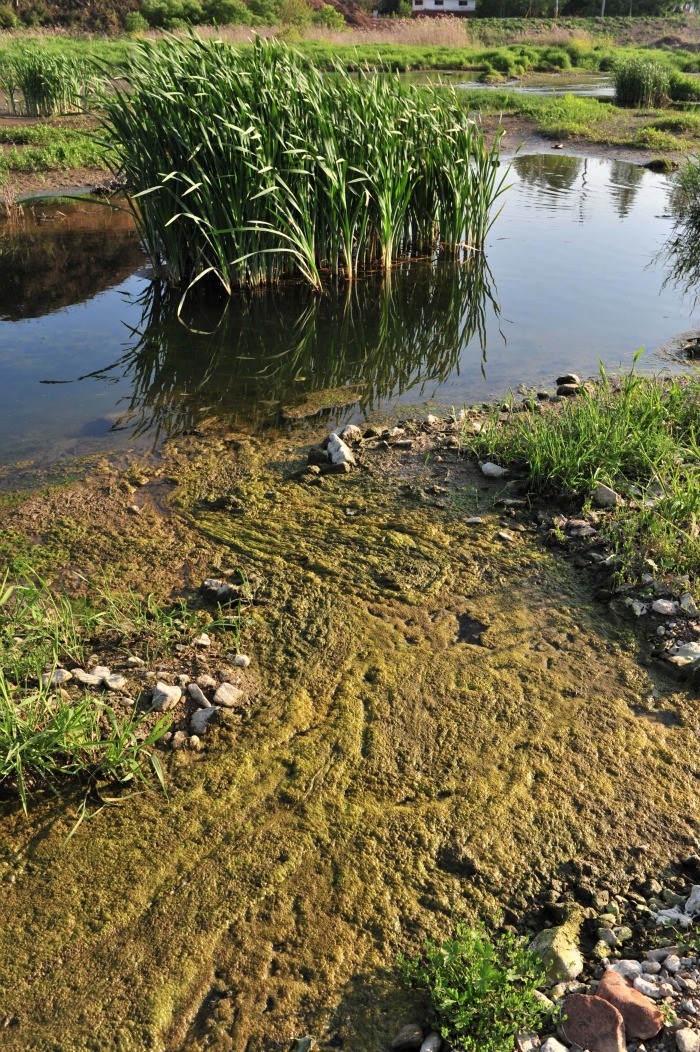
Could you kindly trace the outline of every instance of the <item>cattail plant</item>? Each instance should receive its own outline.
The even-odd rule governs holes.
[[[451,89],[426,89],[404,84],[395,76],[324,74],[282,43],[258,39],[250,49],[235,50],[223,42],[192,37],[137,45],[126,73],[126,82],[102,98],[103,117],[147,252],[173,286],[189,289],[204,279],[216,279],[228,294],[236,287],[268,285],[296,278],[317,289],[333,278],[350,280],[372,268],[390,269],[394,261],[446,251],[462,254],[481,247],[493,217],[493,205],[505,186],[496,140],[490,147]]]
[[[89,63],[76,58],[52,54],[40,49],[30,49],[7,60],[0,68],[0,89],[5,96],[10,113],[32,117],[47,117],[64,113],[75,112],[85,108],[88,97],[101,81],[97,71]]]

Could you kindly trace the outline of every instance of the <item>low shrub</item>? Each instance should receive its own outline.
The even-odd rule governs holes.
[[[2,4],[0,7],[0,30],[9,30],[17,27],[19,23],[17,17],[11,7],[7,4]]]
[[[515,1035],[520,1031],[536,1031],[547,1012],[535,993],[546,981],[540,962],[525,949],[522,940],[510,933],[490,935],[483,929],[460,924],[453,937],[438,945],[429,941],[422,956],[416,960],[400,959],[400,966],[405,983],[428,994],[430,1023],[457,1052],[513,1052]]]

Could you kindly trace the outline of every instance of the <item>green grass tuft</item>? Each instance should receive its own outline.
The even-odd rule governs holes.
[[[602,482],[631,497],[616,511],[606,529],[621,560],[621,574],[631,576],[641,571],[643,558],[650,558],[665,572],[700,578],[700,376],[672,379],[641,377],[631,371],[618,385],[603,374],[594,389],[563,405],[558,412],[539,417],[518,414],[502,427],[495,418],[469,445],[476,453],[528,471],[530,491],[536,496],[573,497],[586,502],[595,483]]]

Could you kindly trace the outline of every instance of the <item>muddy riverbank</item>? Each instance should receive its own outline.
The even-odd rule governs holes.
[[[456,916],[516,916],[553,878],[574,887],[583,869],[622,888],[689,852],[699,803],[697,706],[684,690],[647,665],[633,625],[596,599],[592,583],[580,569],[539,544],[535,525],[494,505],[499,489],[453,448],[380,449],[350,475],[301,476],[310,445],[324,434],[303,426],[263,438],[210,427],[164,444],[162,452],[140,460],[93,462],[85,476],[4,501],[1,516],[4,554],[23,554],[62,588],[79,574],[91,589],[107,576],[120,587],[197,604],[200,581],[234,568],[260,583],[240,645],[252,658],[248,705],[206,735],[203,750],[166,751],[167,795],[153,789],[103,811],[63,844],[76,815],[69,798],[38,794],[26,819],[10,794],[2,802],[0,853],[3,886],[0,955],[6,963],[0,1002],[7,1049],[54,1049],[60,1030],[60,1049],[287,1049],[293,1038],[312,1034],[321,1048],[380,1049],[415,1008],[395,976],[395,956],[427,936],[446,935]],[[175,678],[178,650],[154,673]]]

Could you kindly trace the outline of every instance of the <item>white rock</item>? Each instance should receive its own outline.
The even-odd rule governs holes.
[[[700,916],[700,885],[694,885],[685,905],[685,913],[690,917],[695,918]]]
[[[202,633],[193,640],[193,645],[200,647],[211,647],[211,640],[208,634]]]
[[[642,966],[637,960],[623,959],[611,965],[609,969],[620,975],[624,978],[633,979],[638,976],[642,976]]]
[[[251,659],[248,655],[244,654],[237,654],[234,659],[233,665],[237,667],[244,668],[249,667],[251,663]]]
[[[553,1037],[549,1037],[540,1045],[540,1052],[568,1052],[568,1049],[560,1041]]]
[[[146,663],[140,658],[136,656],[129,656],[126,661],[126,666],[129,668],[142,668]]]
[[[73,677],[71,672],[62,668],[57,668],[51,673],[47,673],[42,676],[43,685],[60,686],[70,681]]]
[[[689,663],[700,659],[700,641],[693,641],[673,646],[669,649],[669,654],[685,660]]]
[[[647,952],[647,959],[653,961],[660,962],[666,959],[671,954],[678,953],[678,946],[667,946],[654,949]]]
[[[427,1035],[420,1047],[420,1052],[439,1052],[442,1046],[442,1039],[440,1035],[433,1031]]]
[[[121,691],[127,684],[126,678],[122,675],[115,672],[108,677],[104,677],[102,681],[108,690]]]
[[[678,613],[678,603],[674,601],[663,599],[657,599],[652,604],[652,610],[656,613],[666,616],[672,616]]]
[[[90,670],[92,675],[97,676],[99,680],[103,680],[111,675],[111,669],[106,666],[97,665]]]
[[[656,961],[648,960],[644,960],[641,965],[643,972],[647,974],[657,974],[661,971],[661,966],[660,962]]]
[[[598,483],[593,490],[591,496],[592,503],[598,507],[605,508],[610,508],[614,507],[621,502],[621,498],[616,491],[604,484]]]
[[[103,678],[87,672],[81,669],[74,669],[72,675],[76,682],[85,687],[95,687],[100,685]]]
[[[170,740],[171,749],[177,750],[186,747],[188,740],[188,734],[184,731],[176,731]]]
[[[688,1029],[677,1030],[675,1035],[678,1052],[700,1052],[700,1032]]]
[[[358,443],[362,441],[363,435],[362,430],[357,425],[349,424],[341,431],[341,438],[346,442]]]
[[[440,419],[432,414],[428,414],[424,420],[424,424],[429,427],[433,427],[440,424]]]
[[[244,692],[239,688],[229,683],[224,682],[217,690],[214,696],[214,704],[226,707],[233,707],[239,703],[244,696]]]
[[[639,617],[646,615],[648,608],[646,604],[640,601],[629,598],[625,601],[636,616]]]
[[[700,612],[691,594],[688,592],[682,595],[679,601],[680,609],[690,617],[697,617]]]
[[[168,711],[177,705],[183,695],[180,686],[171,685],[158,681],[152,693],[152,698],[153,708],[159,711]]]
[[[211,706],[211,703],[204,694],[200,687],[195,683],[189,682],[187,689],[190,696],[200,708],[206,708]]]
[[[658,999],[662,996],[657,986],[652,982],[647,979],[637,975],[633,984],[636,990],[648,997],[654,999]]]
[[[664,966],[669,973],[674,974],[680,970],[681,964],[680,959],[676,954],[671,954],[665,959]]]
[[[327,449],[332,464],[342,464],[355,465],[356,461],[355,456],[347,445],[336,432],[332,432],[329,437]]]
[[[482,472],[486,477],[495,478],[499,478],[504,476],[508,473],[506,468],[504,468],[492,462],[480,462],[480,467]]]
[[[478,525],[482,523],[483,519],[478,516],[474,516],[468,518],[464,520],[464,525]]]
[[[218,710],[217,708],[211,706],[206,708],[202,708],[193,713],[190,719],[190,729],[193,735],[200,737],[206,732],[210,721]]]
[[[496,538],[501,541],[507,543],[511,543],[515,541],[515,534],[508,530],[503,530],[497,531]]]

